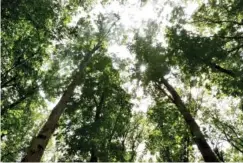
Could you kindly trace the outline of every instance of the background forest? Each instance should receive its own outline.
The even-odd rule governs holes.
[[[55,162],[131,162],[135,161],[188,162],[202,161],[211,162],[224,162],[243,161],[243,0],[123,0],[117,1],[103,0],[1,0],[1,162],[13,162],[17,161],[30,162],[50,161]]]

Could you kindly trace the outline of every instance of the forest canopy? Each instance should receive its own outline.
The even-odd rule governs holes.
[[[238,162],[243,161],[243,0],[138,0],[133,1],[117,0],[91,0],[87,1],[75,0],[1,0],[1,7],[1,162],[152,162]]]

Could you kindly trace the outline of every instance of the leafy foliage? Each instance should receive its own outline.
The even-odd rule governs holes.
[[[58,126],[51,128],[54,135],[48,139],[49,143],[44,155],[44,161],[82,161],[123,162],[144,161],[145,157],[155,156],[148,161],[172,162],[177,161],[185,162],[206,160],[204,148],[208,150],[215,159],[223,162],[243,160],[242,124],[243,118],[242,114],[243,76],[243,0],[230,0],[184,1],[187,3],[194,2],[199,6],[192,14],[187,15],[183,1],[177,4],[171,0],[162,4],[143,0],[139,4],[146,9],[152,6],[156,8],[155,13],[159,15],[154,19],[144,23],[138,29],[122,24],[127,17],[109,11],[101,11],[108,5],[115,6],[120,5],[125,13],[130,4],[109,1],[43,0],[34,1],[24,0],[2,0],[1,5],[1,98],[1,160],[5,162],[21,160],[33,139],[43,137],[41,127],[50,124],[57,124],[58,120],[48,119],[49,113],[54,117],[59,114],[52,106],[59,101],[60,97],[66,96],[69,86],[75,90],[69,92],[70,98],[64,98],[62,105],[66,112],[61,112]],[[122,59],[114,54],[110,55],[110,48],[114,45],[126,45],[133,59]],[[136,112],[133,103],[143,97],[151,97],[153,102],[146,113]],[[160,18],[165,9],[166,4],[173,8],[167,23],[161,22]],[[142,97],[131,83],[137,83],[138,87],[144,90]],[[140,149],[144,144],[146,149]]]
[[[174,161],[181,162],[187,162],[189,159],[190,154],[192,150],[192,141],[188,131],[184,122],[180,114],[173,105],[171,105],[166,102],[160,102],[158,101],[154,107],[150,108],[148,115],[149,118],[155,125],[156,126],[149,136],[148,148],[155,152],[159,153],[157,160],[161,161],[162,162],[176,162]]]

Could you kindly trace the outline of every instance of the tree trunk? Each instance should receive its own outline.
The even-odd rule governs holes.
[[[103,106],[103,104],[105,100],[105,91],[103,91],[100,98],[99,103],[96,101],[95,96],[94,99],[96,106],[96,111],[94,121],[94,123],[99,123],[98,121],[100,120],[100,116]],[[91,152],[90,150],[91,155],[90,162],[96,162],[98,161],[97,152],[96,146],[94,142],[92,145]]]
[[[191,133],[193,137],[193,139],[197,145],[204,159],[204,161],[209,162],[219,162],[219,161],[215,154],[208,144],[198,125],[182,101],[180,97],[173,87],[168,83],[168,81],[163,78],[162,77],[161,82],[167,89],[171,95],[173,99],[172,100],[174,101],[172,101],[177,107],[180,112],[183,116],[186,122],[189,127]]]
[[[98,159],[95,153],[95,148],[93,146],[91,152],[91,157],[90,162],[97,162],[98,160]]]
[[[100,45],[101,44],[97,44],[85,57],[83,61],[81,63],[79,68],[80,68],[78,72],[74,74],[73,79],[69,86],[67,88],[60,100],[54,108],[51,113],[47,121],[42,128],[36,137],[33,138],[30,146],[27,152],[27,153],[22,160],[22,162],[40,162],[41,159],[45,149],[49,141],[49,140],[54,132],[60,118],[66,107],[67,103],[70,99],[73,93],[75,88],[80,82],[81,76],[83,73],[84,69],[87,65],[91,59],[93,54],[97,50],[99,49]]]
[[[130,160],[128,161],[133,162],[135,161],[136,153],[135,145],[135,141],[133,141],[131,155]],[[125,153],[125,145],[123,142],[123,144],[124,149],[123,147],[124,151]]]

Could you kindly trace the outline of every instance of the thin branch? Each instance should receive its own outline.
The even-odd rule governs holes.
[[[236,147],[238,146],[234,144],[230,139],[226,133],[224,129],[222,131],[225,136],[226,140],[236,149],[242,153],[243,153],[243,149],[242,151],[239,147]]]
[[[228,23],[237,25],[241,25],[239,26],[243,25],[243,22],[232,21],[224,20],[215,20],[207,18],[203,18],[200,20],[188,22],[191,23],[202,23],[202,22],[206,23],[219,24]]]

